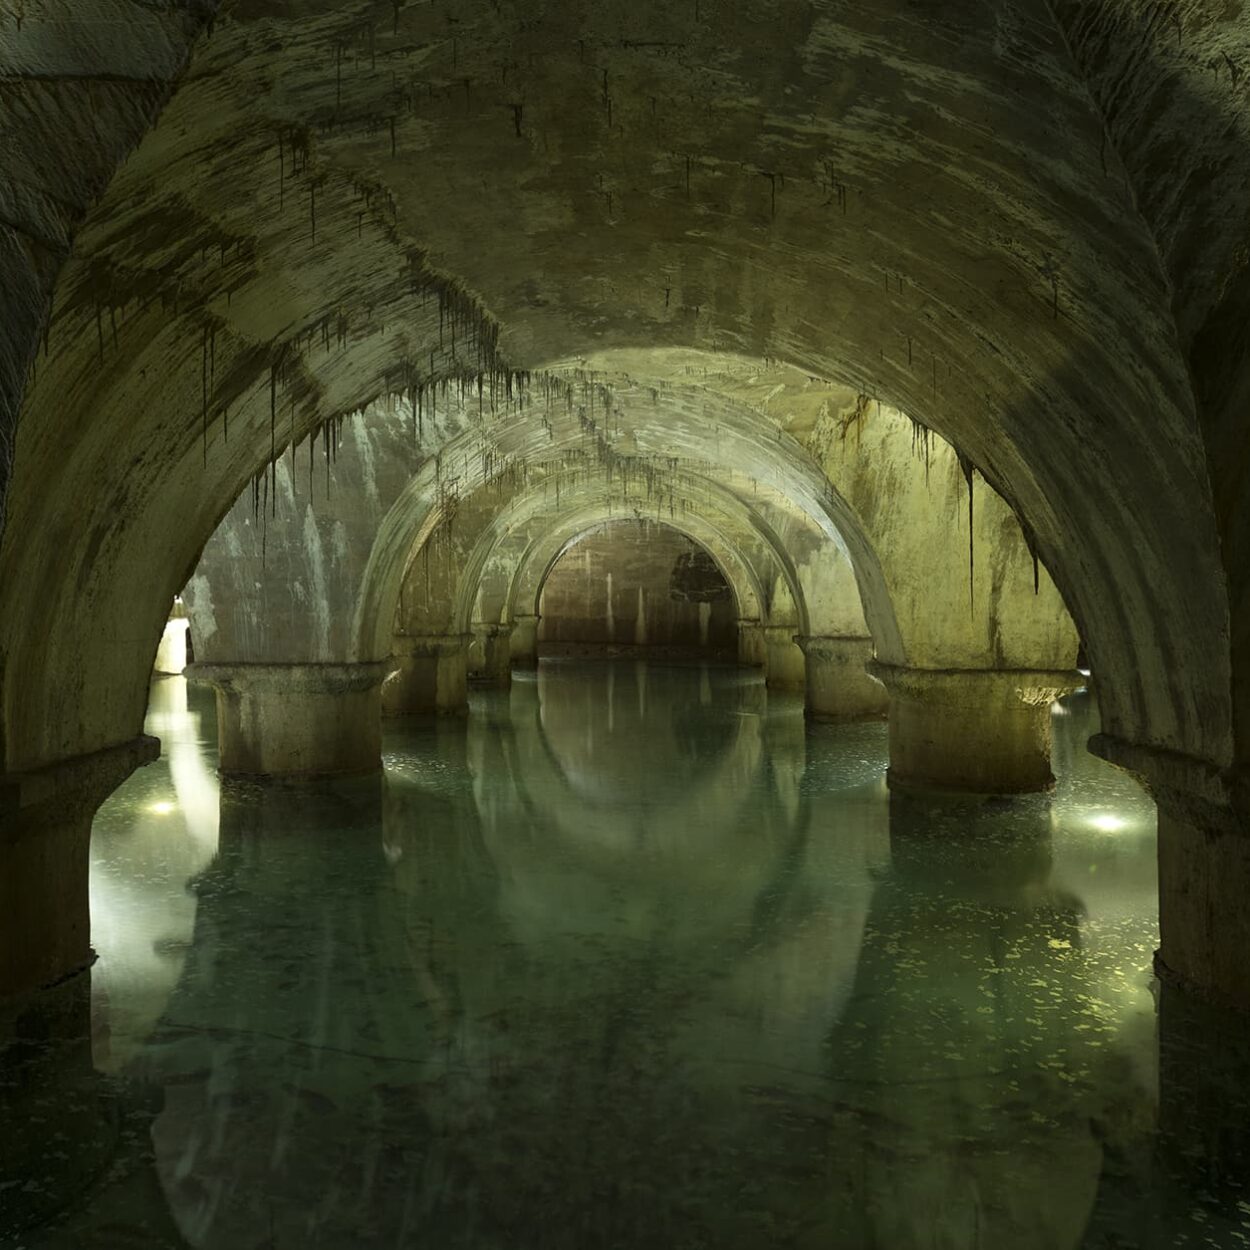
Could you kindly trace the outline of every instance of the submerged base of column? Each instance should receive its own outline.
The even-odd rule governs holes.
[[[1050,709],[1055,700],[1085,684],[1082,676],[1073,670],[930,670],[903,668],[872,661],[866,669],[884,685],[889,695],[889,785],[899,788],[979,794],[1008,794],[1044,791],[1053,787]]]
[[[393,641],[393,673],[382,689],[382,709],[388,715],[422,714],[459,715],[467,713],[467,663],[470,635],[409,636],[397,634]]]
[[[535,670],[538,665],[538,632],[541,618],[534,614],[518,614],[514,619],[509,644],[511,667],[523,670]]]
[[[766,654],[766,683],[769,688],[785,690],[806,690],[806,666],[803,652],[795,641],[797,634],[794,626],[765,626],[763,632]]]
[[[475,685],[506,689],[511,683],[512,659],[511,639],[513,627],[509,625],[493,624],[473,624],[473,642],[471,650],[477,660],[470,668],[470,675]]]
[[[866,667],[873,657],[873,641],[868,637],[803,636],[797,640],[806,662],[806,713],[814,719],[841,720],[883,719],[887,714],[889,697],[883,685],[868,674]]]
[[[374,772],[381,767],[380,685],[392,666],[387,661],[352,664],[316,663],[291,664],[207,663],[189,666],[187,678],[209,684],[216,689],[220,773],[230,776],[283,777],[293,778]]]
[[[51,988],[88,968],[95,959],[91,949],[88,894],[89,846],[92,819],[101,802],[136,769],[159,756],[159,741],[147,736],[113,747],[34,770],[0,776],[0,999]]]

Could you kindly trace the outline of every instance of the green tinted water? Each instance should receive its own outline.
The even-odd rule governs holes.
[[[1244,1065],[1236,1033],[1168,998],[1157,1004],[1149,964],[1157,939],[1153,806],[1133,781],[1083,752],[1097,719],[1088,694],[1071,698],[1055,713],[1057,789],[1052,796],[966,805],[889,796],[884,725],[806,726],[800,705],[739,670],[548,663],[504,694],[477,693],[467,720],[407,725],[388,734],[385,777],[306,789],[217,784],[211,702],[176,678],[156,683],[149,722],[166,751],[104,805],[94,827],[90,1042],[62,1022],[57,1046],[33,1046],[8,1064],[11,1132],[0,1231],[43,1220],[5,1244],[31,1246],[569,1248],[1238,1246],[1250,1244]]]

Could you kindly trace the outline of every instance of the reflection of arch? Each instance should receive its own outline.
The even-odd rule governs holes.
[[[585,680],[570,681],[562,669],[543,670],[523,687],[521,697],[532,709],[532,716],[514,714],[498,726],[484,718],[469,718],[469,765],[483,812],[483,832],[494,847],[494,827],[509,801],[526,813],[502,822],[498,831],[506,845],[494,848],[498,856],[533,855],[533,848],[515,832],[531,820],[541,826],[544,842],[557,844],[569,860],[608,874],[654,872],[654,855],[662,856],[668,878],[716,876],[736,891],[744,859],[723,853],[731,831],[744,835],[743,851],[749,859],[762,850],[761,830],[772,827],[792,836],[807,814],[797,804],[804,746],[802,737],[772,743],[772,752],[798,759],[793,769],[766,770],[764,687],[759,675],[721,672],[714,681],[692,670],[658,683],[644,665],[625,662],[605,664],[593,679],[600,688],[592,702],[585,702]],[[720,711],[718,749],[697,768],[671,768],[675,755],[696,750],[704,736],[683,732],[678,720],[683,710],[699,704],[695,687]],[[797,801],[762,803],[753,821],[742,822],[743,793],[774,798],[779,787]],[[611,725],[618,735],[645,725],[651,733],[627,752],[616,753]],[[670,715],[645,714],[641,711],[658,700]]]

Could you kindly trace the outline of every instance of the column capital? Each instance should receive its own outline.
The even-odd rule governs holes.
[[[122,743],[25,770],[0,774],[0,842],[22,836],[25,830],[53,821],[94,814],[99,805],[139,767],[157,759],[160,754],[160,740],[148,735],[140,735]]]
[[[970,709],[989,706],[1004,707],[1020,706],[1042,708],[1086,685],[1087,678],[1076,670],[1016,669],[931,669],[892,665],[873,659],[867,665],[867,671],[885,686],[892,697],[949,708]]]
[[[759,624],[768,640],[772,643],[783,642],[796,642],[799,636],[796,631],[798,627],[792,624],[767,624],[760,622],[750,622],[754,624]]]
[[[207,662],[191,664],[185,671],[186,679],[209,685],[222,692],[236,694],[343,694],[363,692],[381,684],[395,666],[388,660],[352,663],[334,662],[256,663]]]
[[[473,622],[471,628],[473,636],[495,638],[510,636],[514,627],[513,623],[485,622]]]
[[[1159,808],[1175,818],[1212,833],[1250,836],[1246,817],[1250,815],[1250,775],[1246,771],[1157,745],[1136,743],[1100,731],[1089,739],[1087,746],[1091,753],[1132,774],[1139,780]]]
[[[424,635],[395,634],[393,638],[392,649],[394,657],[435,658],[453,655],[468,648],[474,637],[472,633]]]
[[[866,645],[870,648],[874,640],[868,635],[807,635],[795,634],[793,640],[807,656],[831,656],[845,651],[849,644]]]

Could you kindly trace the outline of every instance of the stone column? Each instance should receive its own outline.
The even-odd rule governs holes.
[[[767,647],[762,624],[758,618],[744,618],[738,620],[738,655],[739,663],[753,667],[767,668]]]
[[[467,713],[467,659],[471,634],[422,636],[396,634],[393,641],[393,675],[383,687],[382,710],[389,715],[431,713],[457,715]]]
[[[220,773],[231,776],[307,777],[371,772],[381,767],[381,709],[379,687],[392,667],[389,661],[358,663],[201,663],[187,668],[188,679],[211,685],[216,691]]]
[[[29,771],[0,775],[0,998],[51,988],[89,967],[92,962],[88,893],[89,845],[92,820],[100,804],[139,766],[159,756],[159,741],[146,735],[123,744]]]
[[[538,662],[538,633],[541,617],[536,614],[517,614],[514,619],[510,641],[511,659],[512,666],[519,669],[536,669]]]
[[[867,673],[866,666],[873,658],[873,640],[869,637],[800,636],[796,640],[804,655],[806,667],[806,710],[810,718],[844,720],[884,718],[888,708],[889,698],[883,685]]]
[[[481,668],[474,674],[475,680],[484,685],[506,689],[511,683],[513,626],[494,623],[473,623],[472,628],[474,638],[481,655]]]
[[[1050,766],[1052,702],[1085,684],[1085,678],[1074,670],[940,670],[899,667],[873,661],[866,668],[889,692],[890,787],[986,794],[1024,793],[1050,789],[1054,781]]]
[[[775,689],[804,690],[806,682],[806,669],[803,654],[796,642],[795,626],[789,625],[770,625],[763,628],[766,650],[767,686]]]
[[[1214,1004],[1250,1012],[1250,866],[1250,780],[1233,770],[1173,751],[1131,743],[1100,732],[1088,741],[1091,752],[1135,774],[1155,800],[1158,810],[1159,917],[1161,944],[1154,957],[1155,971],[1163,982]]]

